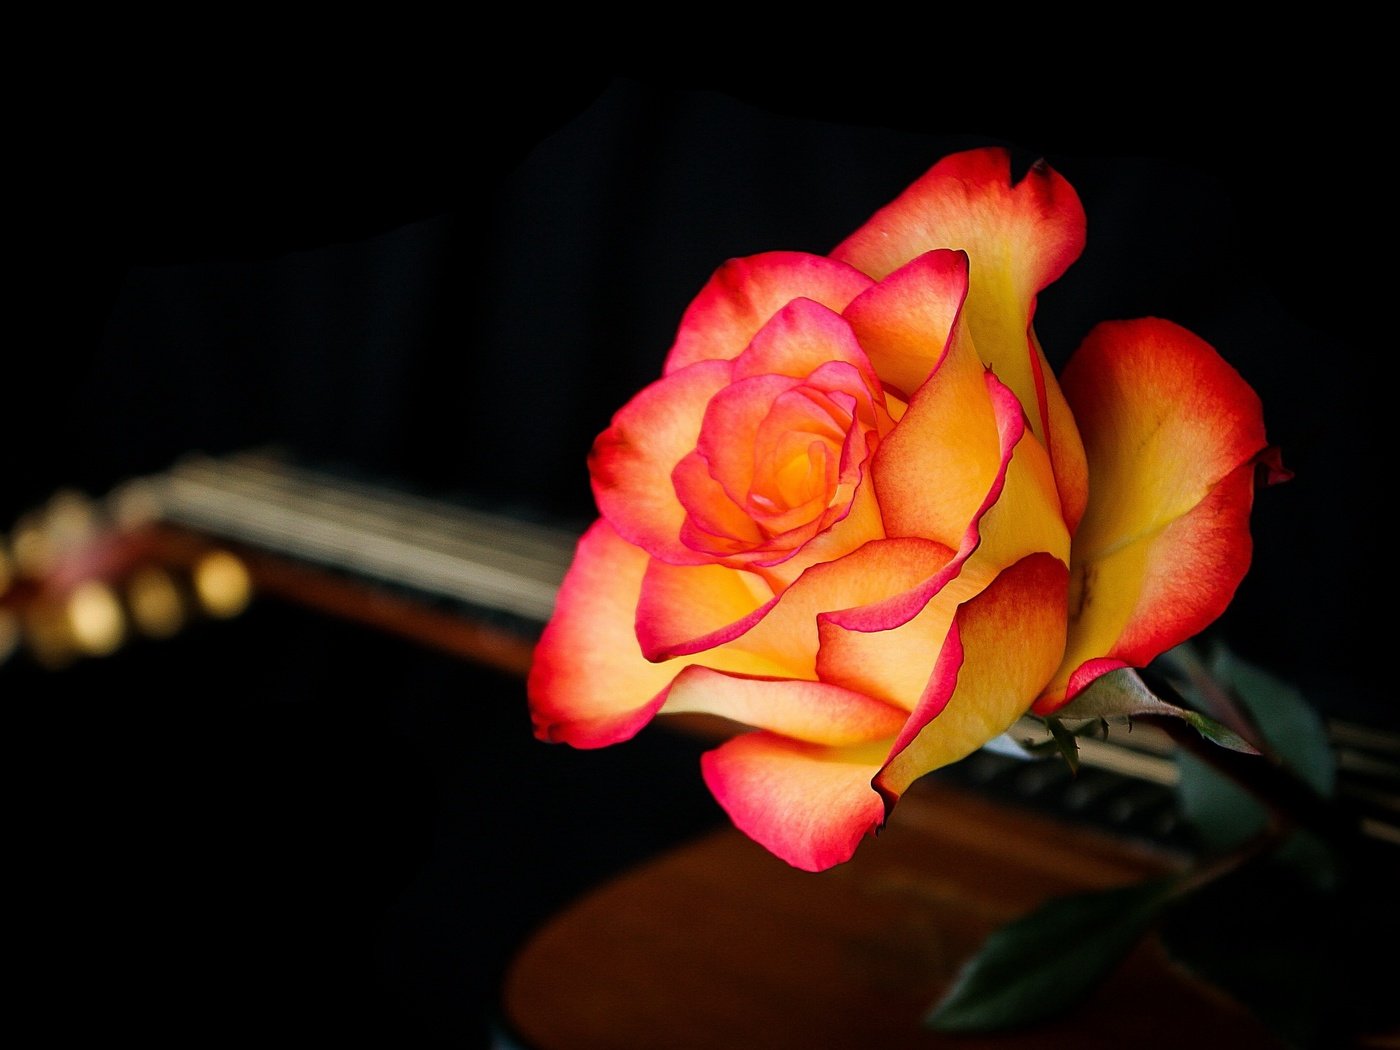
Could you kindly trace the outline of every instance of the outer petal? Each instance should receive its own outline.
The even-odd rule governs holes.
[[[890,805],[920,776],[965,757],[1001,733],[1024,714],[1058,664],[1064,648],[1068,571],[1058,559],[1040,552],[1027,557],[1005,571],[979,595],[963,605],[924,695],[875,783]]]
[[[633,633],[634,610],[648,555],[623,539],[601,518],[583,535],[557,597],[555,611],[538,642],[526,684],[536,736],[551,742],[564,741],[579,747],[600,747],[631,738],[660,707],[677,668],[652,664],[643,657]]]
[[[861,840],[884,823],[884,803],[870,784],[886,751],[881,745],[850,748],[833,748],[799,742],[772,733],[759,732],[737,737],[701,757],[706,784],[737,827],[787,863],[810,872],[823,870],[850,859]]]
[[[1037,294],[1064,273],[1083,250],[1086,218],[1074,188],[1048,166],[1039,162],[1013,186],[1008,151],[991,147],[945,157],[830,254],[879,279],[927,251],[939,248],[964,249],[971,259],[966,319],[982,359],[1014,391],[1026,409],[1035,435],[1050,452],[1068,524],[1074,528],[1084,501],[1084,456],[1072,421],[1044,356],[1030,329]]]
[[[671,474],[674,467],[695,448],[708,401],[729,383],[731,367],[728,361],[703,361],[647,386],[614,416],[610,426],[595,440],[589,458],[592,487],[600,512],[622,536],[655,556],[681,564],[705,562],[710,559],[687,548],[678,539],[687,513],[675,495]]]
[[[1050,711],[1070,697],[1069,679],[1080,665],[1097,657],[1138,666],[1203,629],[1226,608],[1248,567],[1252,550],[1247,518],[1252,505],[1255,463],[1268,451],[1260,403],[1252,389],[1206,342],[1169,321],[1148,319],[1099,325],[1064,371],[1064,388],[1080,424],[1089,458],[1091,500],[1073,545],[1070,636],[1065,661],[1037,708]],[[1093,679],[1087,675],[1075,676],[1075,692]]]
[[[1053,471],[1045,450],[1032,434],[1024,431],[1015,445],[1011,460],[1005,472],[1005,481],[996,500],[978,524],[979,546],[972,559],[995,571],[1034,552],[1049,552],[1068,565],[1070,554],[1070,536],[1061,512]],[[988,382],[993,403],[998,406],[1005,441],[1009,439],[1006,421],[1014,408],[1008,390],[989,375]]]
[[[922,253],[937,248],[968,249],[975,267],[997,263],[1003,276],[1014,277],[1033,293],[1055,281],[1082,252],[1085,238],[1085,216],[1074,188],[1043,162],[1032,166],[1021,181],[1012,185],[1009,151],[991,146],[945,156],[830,254],[878,280]]]
[[[1032,365],[1041,401],[1040,414],[1045,420],[1044,432],[1039,435],[1046,442],[1059,494],[1063,517],[1071,535],[1078,529],[1088,498],[1088,472],[1086,456],[1076,422],[1060,386],[1055,380],[1043,350],[1033,330],[1028,333],[1032,354]]]
[[[645,552],[622,539],[605,520],[598,520],[581,538],[573,561],[561,585],[554,614],[537,644],[526,685],[535,733],[542,739],[586,748],[599,747],[629,739],[647,723],[664,702],[671,680],[689,661],[658,666],[644,658],[633,630],[634,614],[644,572],[650,560]],[[752,674],[773,674],[777,667],[740,651],[714,655],[715,666]]]
[[[739,355],[762,326],[782,307],[797,297],[812,299],[840,313],[853,297],[873,282],[869,277],[846,264],[825,257],[793,252],[772,252],[729,261],[717,270],[684,314],[664,368],[667,374],[702,360],[730,360]]]

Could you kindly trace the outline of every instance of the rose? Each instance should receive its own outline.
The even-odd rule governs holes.
[[[1108,670],[1144,664],[1214,621],[1230,601],[1250,562],[1249,521],[1257,466],[1272,463],[1256,395],[1207,343],[1164,319],[1103,323],[1086,338],[1057,383],[1031,325],[1037,295],[1072,264],[1084,245],[1085,213],[1070,184],[1042,163],[1013,184],[1007,152],[984,148],[946,157],[827,256],[773,251],[722,265],[684,314],[660,379],[637,394],[596,440],[588,462],[600,517],[581,540],[532,664],[527,687],[537,736],[589,749],[629,739],[659,713],[706,712],[748,727],[702,757],[704,780],[738,827],[792,865],[817,871],[848,859],[916,778],[972,753],[1029,711],[1053,713]]]

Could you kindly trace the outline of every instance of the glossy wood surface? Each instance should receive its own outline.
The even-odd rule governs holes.
[[[1155,943],[1147,940],[1083,1005],[1032,1030],[998,1035],[948,1035],[926,1030],[920,1020],[988,933],[1053,895],[1134,882],[1173,865],[1173,858],[1136,851],[1098,834],[1004,807],[959,789],[924,780],[907,796],[878,840],[864,842],[853,861],[818,875],[794,870],[727,826],[598,888],[538,930],[518,955],[504,985],[504,1006],[513,1039],[530,1050],[744,1050],[951,1048],[1277,1047],[1256,1019],[1174,970]]]

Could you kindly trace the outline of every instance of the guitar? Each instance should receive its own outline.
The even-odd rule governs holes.
[[[0,568],[3,649],[57,669],[84,658],[109,655],[133,637],[170,637],[192,618],[237,616],[256,593],[269,594],[413,639],[507,671],[524,674],[537,631],[548,618],[578,533],[438,501],[297,466],[270,453],[254,452],[221,458],[193,454],[162,474],[132,479],[96,502],[66,490],[16,523]]]
[[[1177,770],[1172,741],[1144,724],[1103,739],[1081,738],[1078,774],[1061,762],[1026,762],[990,746],[915,786],[876,849],[865,849],[851,864],[814,878],[788,869],[727,827],[625,872],[584,895],[520,944],[500,988],[500,1007],[511,1038],[539,1050],[593,1044],[602,1002],[610,1036],[644,1039],[660,1025],[684,1028],[702,1045],[724,1045],[768,1031],[780,1047],[796,1021],[828,1045],[949,1046],[918,1027],[918,1013],[988,931],[1051,893],[1134,880],[1173,864],[1189,849],[1173,799]],[[65,491],[16,523],[6,543],[0,621],[12,662],[30,662],[53,672],[116,655],[125,645],[162,645],[196,620],[232,620],[264,594],[522,677],[570,560],[579,531],[312,469],[266,451],[222,457],[191,455],[160,474],[134,479],[95,501]],[[1258,1025],[1173,975],[1153,955],[1140,953],[1084,1013],[1047,1034],[1050,1046],[1170,1045],[1205,1028],[1252,1046]],[[1382,849],[1400,845],[1400,740],[1379,730],[1332,720],[1328,727],[1339,761],[1339,793],[1364,814],[1363,829]],[[1149,1043],[1119,1003],[1168,1002]],[[675,718],[666,723],[702,737],[727,731],[713,722]],[[1029,720],[1012,731],[1023,738],[1042,730]],[[707,1010],[722,995],[730,1009]]]
[[[258,593],[269,595],[523,677],[539,632],[548,618],[581,530],[408,492],[400,488],[301,465],[271,451],[252,451],[221,457],[193,453],[162,473],[132,479],[96,501],[66,490],[16,523],[0,555],[0,658],[28,659],[58,671],[76,661],[107,656],[134,639],[168,639],[193,620],[236,617]],[[1015,798],[1043,806],[1046,789],[1056,788],[1055,809],[1088,812],[1097,823],[1169,841],[1175,827],[1168,800],[1177,777],[1173,743],[1164,734],[1146,725],[1102,739],[1079,738],[1079,762],[1104,776],[1091,785],[1056,768],[1029,772],[995,742],[952,774],[977,785]],[[1363,812],[1362,828],[1376,839],[1400,845],[1400,735],[1334,718],[1327,725],[1339,762],[1339,791]],[[669,721],[700,735],[724,735],[729,727],[703,717],[681,715]],[[1008,736],[1024,740],[1045,735],[1038,723],[1027,717]]]

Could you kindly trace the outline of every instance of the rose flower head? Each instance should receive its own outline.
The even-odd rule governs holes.
[[[746,727],[702,757],[704,780],[737,827],[793,866],[818,871],[849,859],[864,837],[879,830],[914,779],[975,752],[1027,713],[1052,714],[1107,671],[1144,664],[1208,626],[1228,605],[1250,562],[1249,516],[1260,465],[1280,471],[1255,393],[1209,344],[1165,319],[1105,322],[1091,332],[1057,381],[1031,325],[1036,299],[1083,251],[1086,217],[1073,187],[1043,162],[1013,182],[1008,152],[993,147],[946,156],[827,256],[778,251],[725,262],[686,309],[660,378],[636,394],[596,440],[588,461],[599,517],[581,539],[532,663],[527,692],[538,737],[587,749],[627,741],[659,713],[707,713]]]

